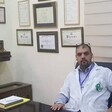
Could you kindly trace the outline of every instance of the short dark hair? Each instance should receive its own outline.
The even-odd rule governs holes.
[[[89,42],[87,45],[86,43],[82,43],[78,45],[76,45],[76,51],[80,46],[84,47],[88,47],[91,53],[92,53],[91,47]]]

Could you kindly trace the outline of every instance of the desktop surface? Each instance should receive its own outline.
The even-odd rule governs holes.
[[[4,110],[5,109],[0,109],[0,112],[70,112],[68,111],[63,110],[59,111],[53,111],[50,109],[50,105],[45,104],[37,102],[31,101],[31,102],[18,106],[16,106],[16,107]]]

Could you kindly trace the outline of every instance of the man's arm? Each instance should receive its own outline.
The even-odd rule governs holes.
[[[55,111],[55,110],[59,110],[63,108],[66,103],[68,102],[68,98],[64,95],[63,94],[59,94],[59,95],[54,104],[54,105],[51,106],[51,109]]]

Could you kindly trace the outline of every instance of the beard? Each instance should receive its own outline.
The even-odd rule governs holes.
[[[87,60],[82,60],[80,63],[80,67],[83,71],[84,70],[90,66],[91,62],[90,62]]]

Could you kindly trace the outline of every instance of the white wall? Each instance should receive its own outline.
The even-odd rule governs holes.
[[[13,20],[12,19],[11,6],[11,2],[6,2],[9,0],[6,0],[5,4],[0,4],[1,7],[5,7],[6,13],[6,24],[0,24],[0,40],[4,40],[4,46],[5,50],[10,51],[11,51],[12,59],[13,57],[13,51],[14,53],[13,48],[14,47],[13,44],[12,29],[12,24]],[[0,84],[5,84],[3,83],[9,82],[13,80],[15,80],[15,72],[14,63],[15,63],[13,59],[11,61],[1,62],[0,63]]]
[[[27,46],[17,46],[16,37],[16,29],[23,29],[28,27],[20,27],[18,21],[18,11],[17,0],[5,0],[7,15],[7,23],[3,25],[0,25],[0,32],[2,36],[2,38],[0,35],[0,39],[3,39],[5,42],[6,49],[11,51],[12,56],[11,61],[7,62],[0,63],[0,84],[16,80],[22,82],[31,83],[33,87],[33,96],[35,101],[38,101],[49,104],[52,104],[58,93],[60,88],[62,85],[65,78],[69,71],[70,71],[74,68],[75,60],[75,48],[67,48],[61,47],[61,45],[60,28],[64,27],[68,27],[64,25],[64,7],[63,0],[58,0],[56,1],[58,5],[57,9],[58,11],[58,27],[53,29],[34,29],[33,24],[33,9],[31,4],[39,2],[36,0],[30,0],[30,2],[31,26],[27,28],[32,28],[33,30],[33,35],[34,45],[29,47]],[[48,31],[58,31],[59,49],[59,53],[43,53],[37,52],[36,32],[41,30]],[[83,0],[80,0],[80,25],[77,26],[84,26],[84,5]],[[72,27],[74,27],[73,24]],[[72,26],[67,26],[70,27]]]

